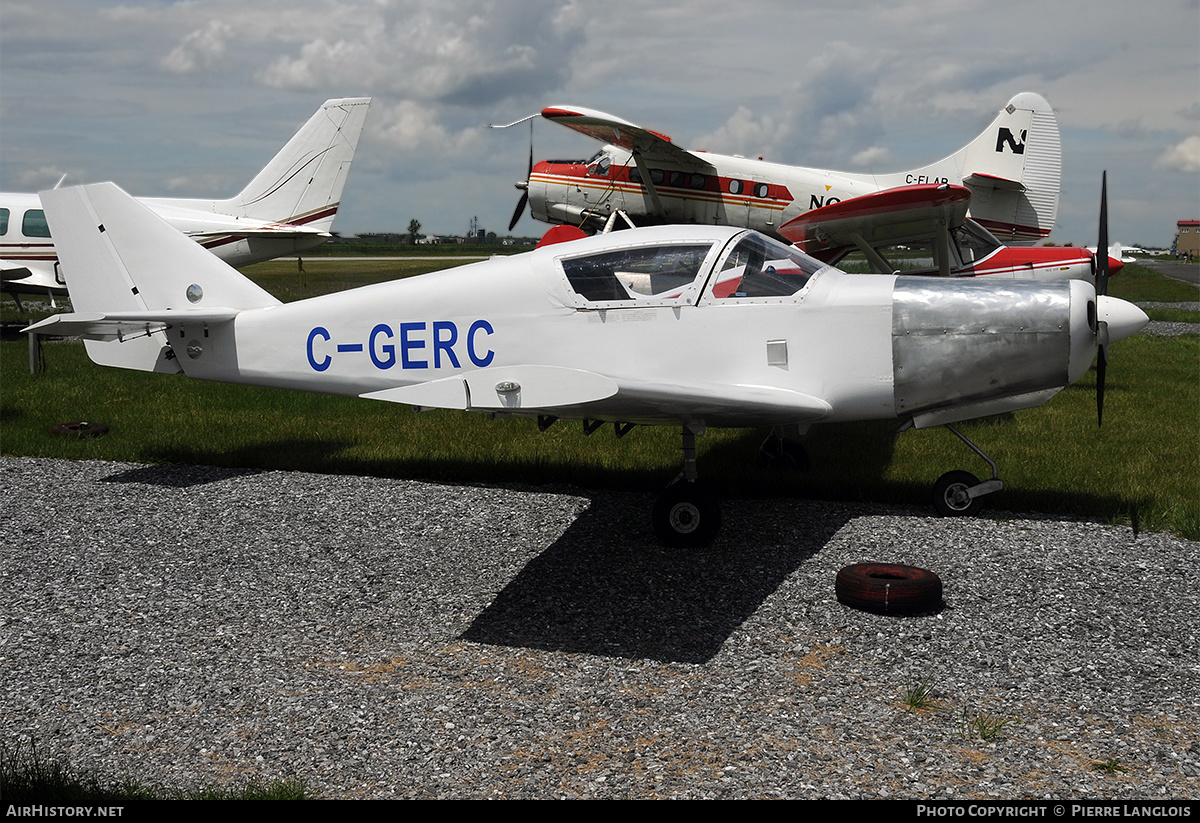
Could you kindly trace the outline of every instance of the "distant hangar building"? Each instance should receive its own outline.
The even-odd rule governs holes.
[[[1177,230],[1175,252],[1181,256],[1185,256],[1189,259],[1195,259],[1200,256],[1200,220],[1180,220],[1177,225]]]

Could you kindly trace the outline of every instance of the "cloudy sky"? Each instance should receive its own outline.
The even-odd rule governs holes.
[[[1200,217],[1200,1],[1192,0],[896,0],[746,0],[587,0],[129,0],[4,0],[0,5],[0,190],[33,191],[53,186],[63,174],[73,183],[113,180],[136,196],[226,197],[236,193],[327,97],[374,97],[335,229],[343,234],[402,230],[416,217],[427,232],[462,234],[474,216],[482,227],[504,235],[527,164],[529,129],[488,130],[555,103],[594,107],[664,133],[683,146],[845,171],[897,172],[951,154],[981,131],[1013,94],[1040,92],[1057,111],[1063,139],[1064,179],[1055,242],[1095,243],[1101,170],[1109,170],[1111,235],[1124,243],[1169,244],[1177,219]],[[545,120],[533,127],[537,158],[589,157],[599,144]],[[534,236],[546,228],[526,216],[514,232]]]

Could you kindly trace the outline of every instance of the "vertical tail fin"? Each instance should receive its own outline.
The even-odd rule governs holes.
[[[910,175],[961,183],[973,191],[969,215],[1006,243],[1013,245],[1029,245],[1045,238],[1053,227],[1057,211],[1061,181],[1061,142],[1055,114],[1045,99],[1034,93],[1022,93],[1013,97],[982,134],[958,152],[923,169],[914,170]]]
[[[227,323],[241,310],[279,305],[278,300],[177,230],[111,182],[42,192],[40,197],[53,233],[74,311],[69,315],[56,315],[38,326],[56,326],[65,333],[84,334],[90,358],[99,364],[152,371],[179,371],[179,365],[164,331],[179,319],[189,315],[201,323]]]
[[[329,232],[335,217],[371,99],[367,98],[329,99],[239,194],[232,198],[212,201],[155,199],[151,202],[191,208],[213,213],[274,223],[286,223],[306,226],[316,231]]]
[[[52,229],[75,313],[151,311],[214,307],[241,309],[277,305],[279,301],[187,237],[114,184],[101,183],[42,192],[40,197]]]

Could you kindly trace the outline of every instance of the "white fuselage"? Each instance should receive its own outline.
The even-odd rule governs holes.
[[[567,265],[627,244],[635,235],[622,232],[544,248],[534,252],[293,303],[241,311],[231,324],[191,324],[183,317],[167,336],[184,371],[197,378],[384,399],[424,406],[649,423],[682,422],[690,427],[883,419],[1046,392],[1042,402],[1085,369],[1095,345],[1085,306],[1095,293],[1088,284],[988,284],[846,273],[827,267],[812,274],[794,294],[758,295],[733,292],[727,279],[734,249],[747,233],[722,227],[674,227],[638,232],[637,240],[652,247],[663,240],[700,245],[704,259],[693,282],[631,298],[583,295],[564,272]],[[958,316],[970,304],[979,308],[969,322]],[[637,275],[617,275],[636,285]]]

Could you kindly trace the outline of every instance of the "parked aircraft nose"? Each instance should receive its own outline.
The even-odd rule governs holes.
[[[1110,343],[1127,338],[1138,332],[1148,324],[1149,319],[1145,312],[1135,305],[1126,301],[1105,295],[1097,297],[1099,319],[1108,324],[1108,334]]]

